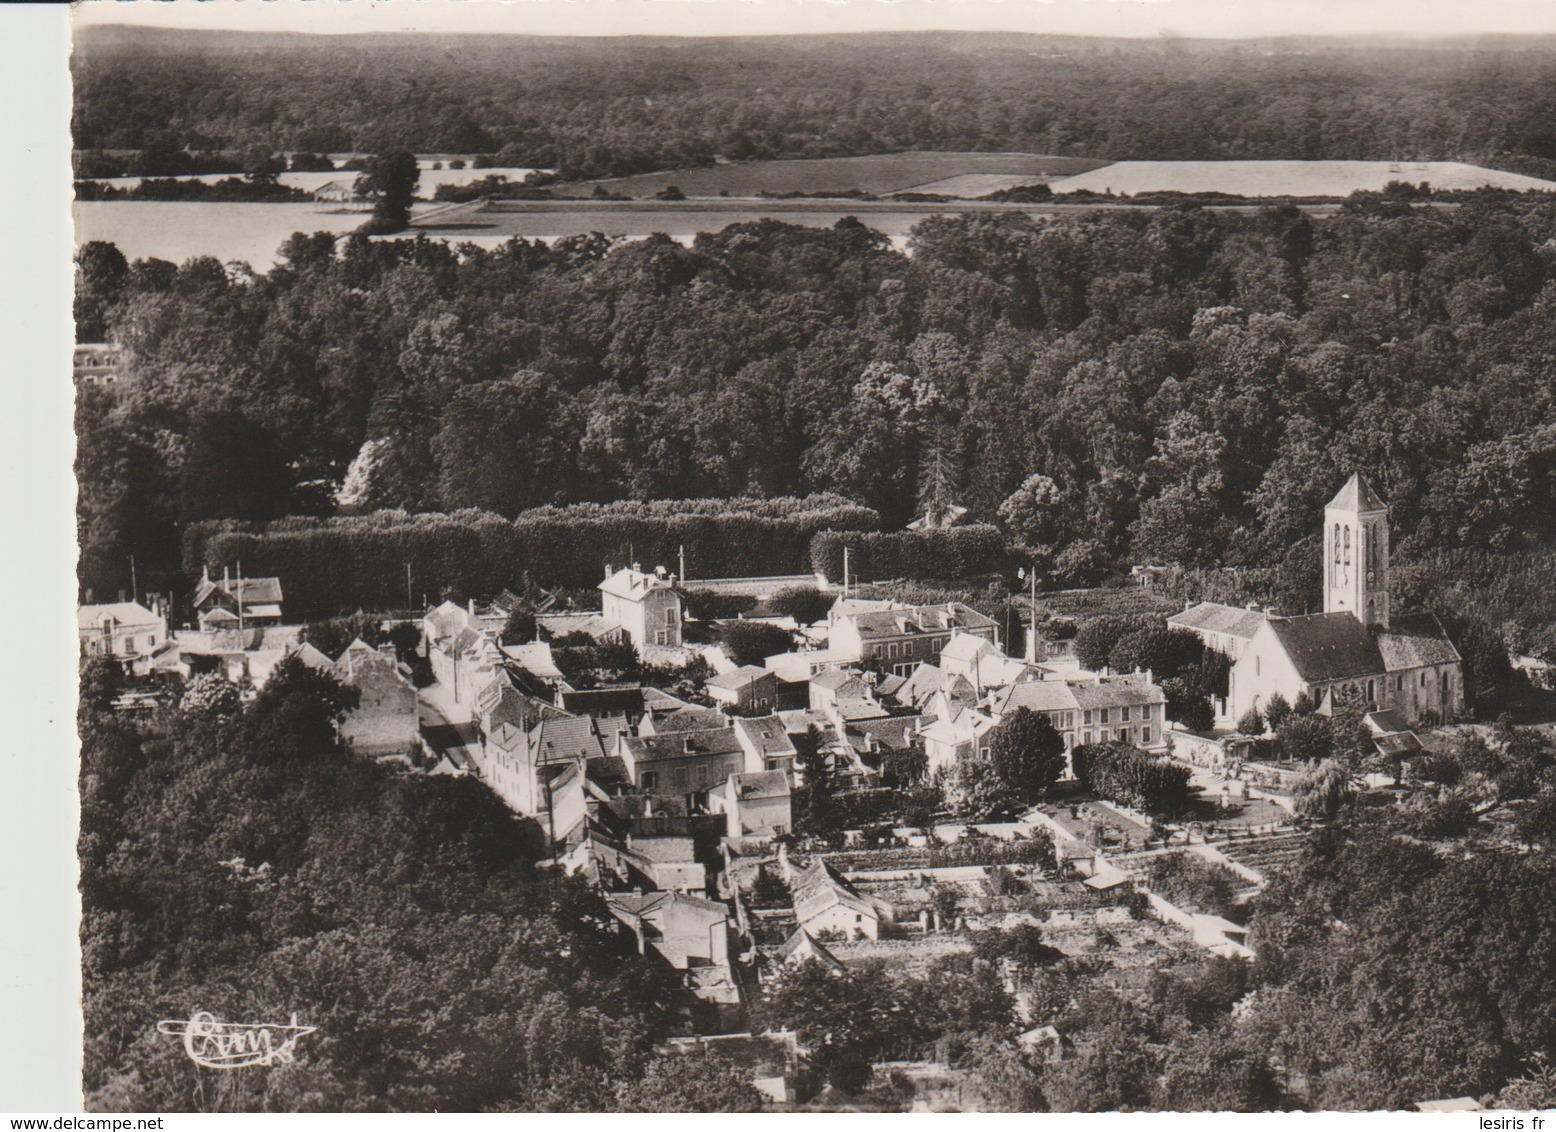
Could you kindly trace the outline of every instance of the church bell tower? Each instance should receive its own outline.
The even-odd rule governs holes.
[[[1389,628],[1389,545],[1388,508],[1358,474],[1353,475],[1325,509],[1324,524],[1325,613],[1352,612],[1364,625]]]

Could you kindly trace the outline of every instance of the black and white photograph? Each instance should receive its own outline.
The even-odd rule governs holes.
[[[71,770],[79,951],[79,1111],[90,1113],[1463,1113],[1455,1127],[1537,1130],[1556,1102],[1556,4],[1317,0],[694,2],[80,0],[70,9],[69,189],[73,340],[33,382],[70,390],[77,551],[70,740],[24,753]]]

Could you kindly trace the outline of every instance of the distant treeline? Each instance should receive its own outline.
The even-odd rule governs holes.
[[[130,200],[176,202],[196,201],[205,202],[274,203],[305,202],[311,199],[311,193],[271,181],[256,181],[235,177],[229,177],[213,183],[190,179],[148,178],[131,187],[124,187],[98,181],[76,181],[74,187],[76,199],[84,201]]]
[[[685,547],[688,569],[703,577],[807,572],[811,539],[822,529],[867,531],[880,525],[876,512],[833,496],[802,499],[669,501],[536,509],[511,520],[484,511],[413,515],[398,511],[329,519],[290,519],[268,524],[220,522],[194,524],[185,533],[183,567],[189,577],[241,565],[245,574],[282,576],[290,616],[323,616],[355,608],[392,608],[405,604],[407,566],[415,602],[427,596],[487,594],[518,585],[525,575],[545,586],[592,588],[603,578],[605,569],[637,562],[651,570],[660,565],[677,572],[680,552]]]
[[[74,58],[76,146],[85,149],[241,149],[257,144],[287,150],[377,152],[389,149],[495,155],[504,164],[556,169],[567,179],[612,176],[760,158],[825,157],[916,150],[1024,151],[1112,159],[1260,159],[1481,160],[1530,173],[1556,157],[1556,57],[1545,40],[1382,48],[1321,40],[1289,45],[1063,40],[1035,36],[931,34],[689,41],[547,39],[522,37],[354,41],[167,32],[156,42],[106,29],[80,38]]]

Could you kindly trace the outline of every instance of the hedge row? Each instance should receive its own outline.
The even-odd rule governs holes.
[[[1188,805],[1190,772],[1188,768],[1165,757],[1151,756],[1127,744],[1078,746],[1072,752],[1072,766],[1077,779],[1092,792],[1150,814],[1174,815],[1183,812]]]
[[[868,582],[895,578],[930,579],[961,578],[1005,570],[1009,564],[1002,533],[993,525],[971,525],[940,530],[895,532],[827,530],[817,533],[810,544],[810,567],[835,582],[843,579],[844,551],[848,550],[850,578]]]
[[[667,504],[644,504],[636,515],[623,506],[610,514],[574,514],[553,507],[510,520],[484,511],[410,515],[398,512],[328,519],[289,519],[270,524],[212,523],[194,525],[185,535],[184,568],[192,577],[208,566],[214,575],[240,563],[249,576],[280,576],[284,585],[288,618],[327,616],[341,610],[402,607],[406,600],[406,567],[410,565],[412,604],[450,590],[477,596],[517,585],[525,572],[541,586],[593,587],[603,578],[606,565],[620,567],[635,559],[648,569],[661,565],[675,571],[680,547],[695,578],[805,572],[808,547],[819,528],[868,528],[879,521],[872,509],[822,500],[820,506],[793,506],[787,518],[773,514],[775,500],[745,511],[742,500],[725,501],[725,512],[669,513]]]

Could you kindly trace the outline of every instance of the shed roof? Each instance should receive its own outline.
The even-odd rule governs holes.
[[[1428,666],[1457,663],[1461,657],[1437,619],[1431,614],[1392,617],[1389,629],[1376,632],[1376,643],[1387,672],[1393,672]]]

